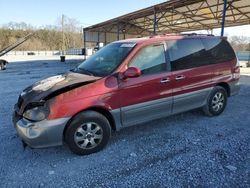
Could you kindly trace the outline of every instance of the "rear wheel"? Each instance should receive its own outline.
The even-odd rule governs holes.
[[[226,90],[222,87],[220,86],[216,86],[212,91],[209,96],[207,100],[207,103],[203,108],[204,113],[209,116],[216,116],[221,114],[224,110],[227,104],[227,94]]]
[[[75,117],[66,130],[65,136],[65,140],[69,147],[71,151],[79,155],[85,155],[97,152],[104,148],[107,144],[109,140],[111,134],[111,130],[109,122],[106,118],[106,117],[99,113],[94,111],[87,111],[79,114]]]

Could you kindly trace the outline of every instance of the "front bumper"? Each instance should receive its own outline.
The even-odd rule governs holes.
[[[13,122],[18,134],[25,143],[32,148],[41,148],[55,146],[62,145],[63,141],[63,132],[66,125],[66,124],[70,118],[63,118],[52,120],[45,120],[38,122],[32,122],[26,119],[22,118],[21,119],[16,117],[15,113],[14,112]]]

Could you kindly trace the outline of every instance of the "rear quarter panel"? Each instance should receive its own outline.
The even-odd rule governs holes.
[[[213,66],[213,70],[212,81],[213,85],[216,85],[220,83],[227,83],[229,84],[230,82],[239,80],[240,76],[239,67],[237,67],[237,59],[233,59],[233,60],[224,63],[214,64]]]

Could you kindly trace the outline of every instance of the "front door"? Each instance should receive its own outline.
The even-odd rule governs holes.
[[[137,53],[128,66],[131,67],[136,67],[140,69],[142,73],[141,77],[134,78],[130,78],[126,80],[122,80],[119,85],[120,98],[121,102],[121,110],[122,122],[123,126],[128,126],[140,123],[162,117],[170,114],[172,106],[172,94],[171,73],[167,69],[167,64],[165,56],[165,49],[164,44],[157,44],[153,45],[150,45],[143,48]]]

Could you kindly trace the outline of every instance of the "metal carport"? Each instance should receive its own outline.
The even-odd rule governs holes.
[[[224,27],[244,25],[250,24],[250,0],[171,0],[166,2],[133,12],[107,21],[87,27],[83,29],[84,35],[84,47],[92,47],[97,43],[101,42],[106,44],[116,40],[147,36],[155,34],[172,33],[178,33],[187,31],[204,30],[211,30],[215,28],[221,28],[221,36],[224,32]]]

